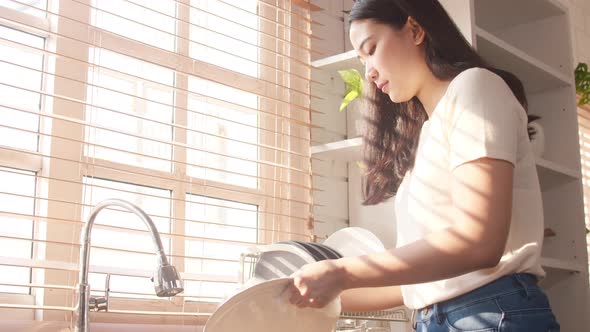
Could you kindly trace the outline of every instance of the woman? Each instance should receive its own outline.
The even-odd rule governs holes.
[[[349,257],[307,265],[293,275],[291,302],[301,307],[322,307],[340,295],[344,311],[367,311],[394,307],[404,304],[416,313],[414,328],[420,331],[560,331],[544,292],[537,286],[537,280],[545,275],[539,263],[543,234],[542,201],[535,163],[527,132],[526,100],[521,82],[512,74],[492,68],[471,48],[437,0],[362,0],[355,3],[350,14],[350,39],[364,66],[368,89],[367,131],[365,135],[365,162],[368,168],[363,192],[366,204],[377,204],[395,195],[395,207],[397,226],[397,248],[361,257]]]

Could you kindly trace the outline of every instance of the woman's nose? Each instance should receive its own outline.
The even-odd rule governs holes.
[[[365,69],[365,77],[367,81],[371,83],[375,81],[376,80],[378,75],[376,69],[375,71],[374,67],[368,64],[366,64]]]

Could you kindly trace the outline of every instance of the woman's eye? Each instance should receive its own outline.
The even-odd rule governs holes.
[[[372,46],[374,47],[371,47],[368,53],[368,55],[372,56],[374,54],[376,47],[377,46]]]

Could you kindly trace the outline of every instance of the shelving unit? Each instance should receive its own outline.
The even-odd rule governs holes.
[[[515,47],[496,37],[492,34],[480,28],[476,28],[476,42],[478,51],[486,56],[487,60],[493,65],[497,66],[502,65],[502,68],[516,74],[521,80],[530,83],[525,85],[525,90],[529,93],[533,93],[550,89],[567,86],[571,85],[570,78]]]
[[[540,284],[547,292],[563,331],[590,330],[590,293],[588,283],[587,260],[576,107],[569,11],[556,0],[440,0],[466,37],[489,64],[510,71],[519,77],[523,83],[529,104],[529,113],[541,116],[539,122],[545,129],[545,153],[535,160],[543,197],[545,226],[555,230],[556,236],[545,237],[541,263],[548,275]],[[365,226],[381,237],[395,232],[393,218],[393,205],[388,202],[375,207],[360,206],[360,173],[355,162],[361,160],[362,137],[355,137],[350,117],[358,112],[353,109],[339,113],[337,109],[344,92],[344,85],[336,72],[341,69],[355,68],[360,71],[364,70],[355,52],[343,49],[341,53],[313,61],[313,77],[324,83],[319,93],[329,91],[333,109],[321,109],[327,117],[312,119],[312,123],[349,135],[345,139],[323,140],[311,149],[317,173],[336,175],[340,180],[343,175],[348,179],[348,192],[344,194],[335,182],[322,181],[320,188],[329,203],[321,207],[322,215],[349,220],[349,226]],[[329,235],[332,229],[322,224],[319,231]],[[319,130],[314,137],[325,138]],[[380,220],[382,224],[375,224],[372,220]],[[382,238],[386,245],[393,243]],[[343,204],[348,205],[348,210],[342,209]],[[323,204],[321,197],[316,202]]]

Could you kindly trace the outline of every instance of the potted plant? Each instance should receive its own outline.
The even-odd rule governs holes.
[[[346,85],[346,90],[342,101],[339,110],[340,112],[346,108],[351,102],[362,95],[362,77],[359,71],[355,69],[348,69],[344,70],[339,70],[338,72]]]
[[[588,71],[588,65],[585,63],[579,63],[575,70],[575,79],[576,91],[579,97],[578,105],[582,106],[586,104],[590,104],[590,74]]]

